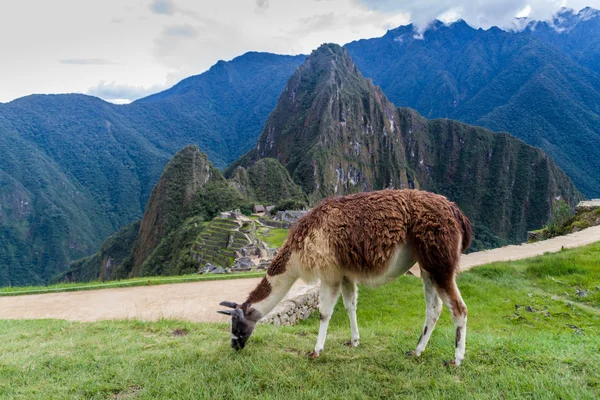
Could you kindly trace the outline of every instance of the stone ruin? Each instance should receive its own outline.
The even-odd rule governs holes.
[[[289,210],[285,210],[287,211],[278,211],[275,216],[273,220],[279,221],[283,221],[292,224],[296,223],[299,219],[305,215],[308,211],[301,210],[297,211]]]

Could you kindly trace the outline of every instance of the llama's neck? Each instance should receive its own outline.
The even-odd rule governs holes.
[[[266,274],[257,287],[252,291],[244,304],[246,308],[252,307],[259,312],[261,318],[270,312],[284,297],[297,279],[297,274],[288,265],[291,253],[290,249],[285,245],[277,254]]]

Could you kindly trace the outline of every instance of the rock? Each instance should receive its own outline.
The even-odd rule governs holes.
[[[236,259],[236,260],[233,266],[233,270],[237,272],[248,271],[252,270],[253,266],[254,268],[254,264],[252,261],[249,257],[243,257]]]
[[[579,297],[586,297],[588,296],[588,292],[587,289],[582,290],[578,289],[577,288],[576,293]]]
[[[202,274],[213,273],[211,272],[218,268],[221,268],[210,263],[206,263],[203,267],[199,269],[198,274]]]
[[[272,260],[261,260],[258,266],[257,265],[257,270],[266,270],[270,267]]]
[[[221,267],[216,267],[216,268],[209,271],[208,273],[213,274],[224,274],[226,273],[224,269]]]

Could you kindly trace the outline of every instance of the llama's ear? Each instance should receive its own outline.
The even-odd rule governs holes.
[[[235,309],[236,308],[238,307],[238,304],[234,302],[224,301],[219,304],[222,306],[223,306]]]
[[[231,316],[233,311],[229,310],[221,310],[217,311],[218,313]]]

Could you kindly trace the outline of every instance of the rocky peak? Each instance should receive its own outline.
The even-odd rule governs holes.
[[[204,187],[211,180],[224,180],[222,174],[208,161],[208,157],[195,146],[187,146],[175,154],[167,164],[159,181],[153,190],[149,200],[141,223],[134,256],[133,274],[137,275],[143,262],[169,232],[183,221],[187,208],[193,201],[199,189]]]

